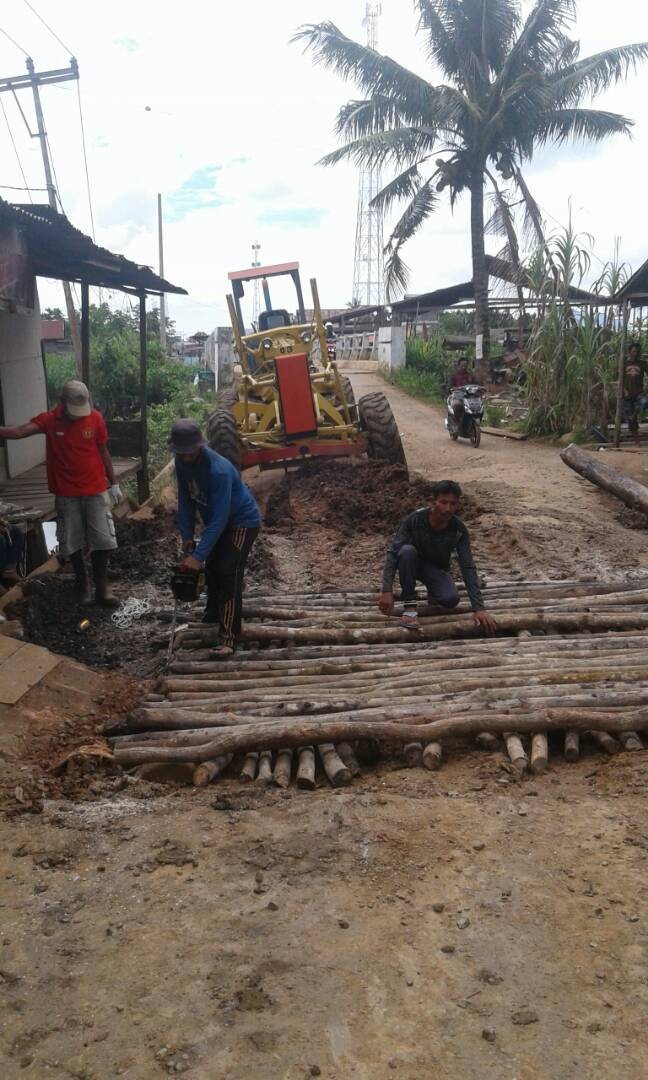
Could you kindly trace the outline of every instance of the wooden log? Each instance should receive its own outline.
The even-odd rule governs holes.
[[[214,780],[225,770],[232,760],[233,755],[230,753],[216,758],[210,761],[206,761],[196,766],[194,770],[192,780],[194,787],[206,787]]]
[[[568,731],[565,733],[564,746],[564,754],[565,760],[571,763],[578,762],[580,755],[580,734],[576,731]]]
[[[258,769],[259,753],[252,751],[246,754],[240,775],[240,779],[245,782],[250,782],[255,780]]]
[[[643,750],[643,744],[637,732],[631,731],[624,731],[619,733],[619,739],[625,751],[634,752]]]
[[[285,748],[278,751],[273,774],[272,781],[274,785],[283,789],[288,788],[291,778],[292,762],[293,752],[292,748]]]
[[[611,756],[619,752],[621,748],[619,742],[607,732],[603,730],[590,730],[588,733],[591,737],[605,753]]]
[[[520,776],[525,773],[529,763],[527,755],[518,733],[512,732],[504,732],[504,739],[506,747],[510,760],[516,771]]]
[[[315,775],[315,755],[313,746],[308,746],[299,748],[298,766],[296,782],[297,786],[300,790],[314,790],[316,786]]]
[[[265,750],[260,752],[259,756],[257,782],[268,784],[272,779],[272,750]]]
[[[436,771],[441,767],[442,759],[442,746],[440,742],[431,742],[426,745],[422,757],[424,767],[431,771]]]
[[[319,755],[324,771],[332,786],[336,787],[345,786],[351,783],[352,777],[350,769],[345,765],[338,755],[333,743],[322,743],[318,745]]]
[[[547,768],[549,756],[548,747],[548,741],[546,733],[536,733],[532,735],[531,754],[531,770],[535,775],[539,775],[545,772]]]
[[[498,632],[512,634],[523,629],[567,632],[589,630],[601,631],[619,629],[648,629],[648,613],[638,611],[629,613],[617,612],[596,613],[560,611],[553,612],[532,611],[519,614],[506,612],[498,613]],[[269,627],[249,624],[242,631],[243,639],[248,641],[269,642],[280,640],[301,644],[378,644],[402,641],[412,634],[406,628],[387,625],[383,628],[358,629]],[[478,637],[480,633],[470,615],[457,618],[446,617],[438,623],[418,629],[419,640],[442,640],[458,637]]]
[[[352,774],[352,778],[361,775],[361,769],[356,757],[351,742],[343,741],[336,744],[336,750],[340,758]]]
[[[403,748],[403,757],[405,762],[408,767],[412,768],[421,766],[423,762],[423,745],[419,741],[406,744]]]
[[[483,730],[493,732],[510,732],[513,720],[517,732],[568,730],[627,731],[627,712],[584,709],[550,709],[533,712],[525,709],[519,716],[512,713],[497,714],[489,713],[429,720],[424,714],[418,716],[419,723],[366,721],[362,719],[311,719],[253,723],[226,729],[211,737],[202,746],[170,747],[152,745],[128,747],[114,751],[115,762],[125,767],[149,762],[182,761],[202,762],[223,754],[249,751],[260,745],[276,748],[314,743],[332,743],[343,740],[366,739],[409,741],[440,741],[446,738],[469,736]],[[638,709],[633,712],[634,729],[640,732],[648,728],[648,709]]]
[[[619,499],[632,509],[648,515],[648,488],[642,484],[621,473],[609,465],[573,444],[562,450],[560,455],[563,462],[583,477]]]

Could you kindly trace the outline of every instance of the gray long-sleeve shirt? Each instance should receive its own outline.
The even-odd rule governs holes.
[[[439,531],[431,529],[428,518],[429,511],[426,507],[412,513],[402,521],[389,549],[385,560],[382,586],[383,592],[391,592],[398,564],[398,559],[402,546],[411,545],[415,547],[422,561],[446,571],[449,569],[451,556],[456,551],[460,569],[473,610],[481,610],[485,607],[472,554],[468,530],[458,518],[452,517],[446,529]]]

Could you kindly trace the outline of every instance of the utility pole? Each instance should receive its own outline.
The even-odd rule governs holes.
[[[159,261],[159,277],[164,278],[163,226],[162,213],[162,197],[160,192],[157,196],[158,223]],[[166,328],[166,306],[164,293],[161,293],[159,307],[160,331],[160,341],[163,357],[166,357],[167,351]]]
[[[57,194],[52,175],[46,131],[40,98],[39,86],[50,85],[72,80],[78,80],[79,74],[77,61],[72,56],[69,68],[52,70],[44,72],[36,72],[31,57],[27,57],[26,64],[28,75],[0,79],[0,92],[12,92],[30,136],[39,139],[44,168],[49,206],[57,210]],[[63,281],[63,287],[75,357],[75,361],[78,374],[82,377],[82,350],[80,333],[69,282]],[[17,90],[31,87],[33,95],[37,127],[37,133],[32,132],[30,128],[17,96]]]

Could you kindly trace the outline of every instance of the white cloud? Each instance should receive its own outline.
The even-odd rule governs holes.
[[[166,0],[114,0],[108,8],[82,0],[39,0],[39,10],[79,59],[98,242],[141,263],[155,265],[157,259],[156,192],[162,191],[165,208],[165,276],[189,290],[189,298],[172,298],[168,307],[186,333],[226,321],[227,271],[250,264],[252,242],[260,241],[263,261],[300,260],[305,278],[317,274],[324,306],[344,305],[351,297],[357,177],[351,166],[325,170],[314,164],[334,144],[333,125],[338,106],[357,92],[287,42],[299,24],[330,18],[351,35],[362,36],[362,2],[350,6],[347,0],[249,0],[236,6],[210,0],[186,0],[181,7]],[[606,97],[604,104],[637,120],[634,141],[620,140],[576,154],[568,148],[539,155],[528,176],[541,205],[555,218],[565,222],[570,195],[578,227],[595,234],[601,259],[611,256],[614,236],[622,236],[622,256],[636,265],[648,255],[642,229],[648,132],[644,103],[648,95],[648,68]],[[464,199],[452,216],[445,206],[404,252],[412,271],[410,288],[421,291],[470,278],[469,210]],[[90,229],[74,83],[43,89],[43,104],[65,209],[78,228]],[[644,2],[616,0],[612,17],[608,0],[580,0],[579,32],[586,52],[648,37],[648,22]],[[404,64],[429,74],[423,51],[414,37],[414,6],[401,0],[383,0],[381,48]],[[32,53],[38,69],[66,65],[69,57],[23,5],[10,5],[3,19],[7,30]],[[4,97],[30,184],[43,186],[39,149],[25,132],[13,101]],[[23,183],[0,116],[1,182]],[[0,42],[0,72],[10,74],[21,72],[24,58],[3,38]],[[43,288],[44,304],[57,302],[56,287]],[[214,180],[197,191],[195,177]]]

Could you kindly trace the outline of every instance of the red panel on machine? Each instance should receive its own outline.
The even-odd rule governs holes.
[[[317,422],[307,358],[306,354],[287,354],[276,358],[275,363],[278,392],[285,433],[289,439],[317,433]]]

